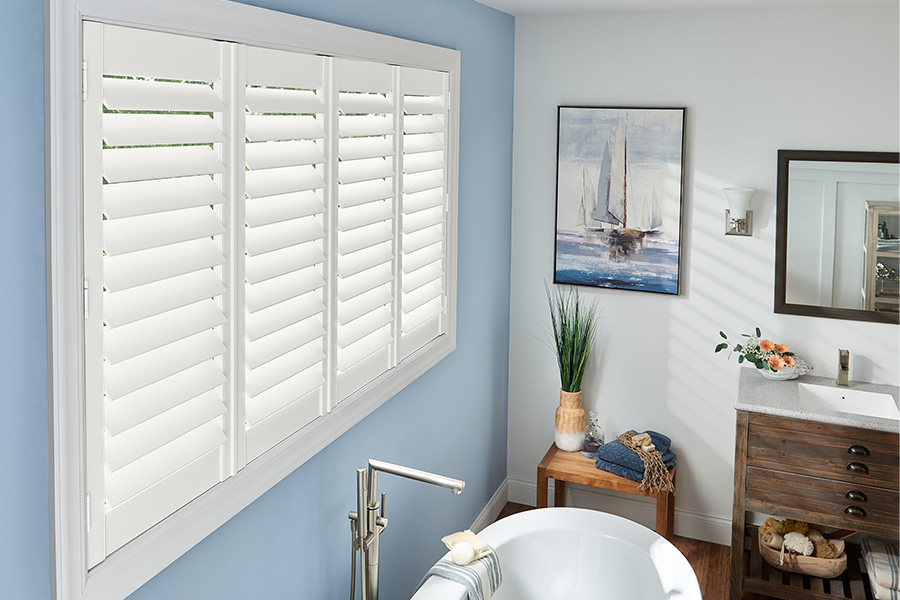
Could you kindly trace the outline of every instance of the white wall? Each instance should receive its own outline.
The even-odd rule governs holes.
[[[893,6],[844,9],[762,10],[517,18],[510,327],[509,450],[510,500],[533,503],[535,467],[551,443],[559,381],[552,353],[542,341],[549,319],[543,283],[553,277],[557,105],[687,106],[682,289],[681,296],[582,288],[599,299],[604,315],[598,342],[584,384],[586,408],[600,410],[608,436],[629,429],[654,429],[670,435],[679,458],[675,532],[727,544],[732,503],[734,411],[739,366],[723,354],[712,354],[722,328],[734,338],[758,325],[768,338],[787,343],[823,376],[835,376],[838,346],[852,351],[851,379],[900,384],[900,351],[897,326],[773,314],[776,163],[776,149],[898,150],[898,8]],[[755,187],[753,238],[723,236],[725,202],[720,188],[731,186]],[[652,524],[652,512],[648,504],[574,489],[572,501],[626,514]]]

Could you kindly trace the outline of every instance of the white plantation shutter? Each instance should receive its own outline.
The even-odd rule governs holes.
[[[337,211],[338,231],[336,343],[337,401],[342,400],[392,367],[392,344],[394,340],[395,172],[394,68],[382,64],[343,60],[339,64],[339,118]]]
[[[84,21],[85,92],[83,104],[84,444],[87,566],[91,569],[124,545],[121,555],[141,551],[142,543],[127,544],[153,527],[148,540],[166,536],[235,487],[259,485],[270,473],[290,471],[312,455],[324,440],[333,439],[453,349],[454,225],[455,123],[450,123],[450,79],[445,72],[265,48]]]
[[[400,71],[403,96],[403,162],[401,260],[401,291],[400,300],[401,322],[400,356],[401,360],[421,348],[444,332],[444,324],[446,290],[445,277],[447,177],[447,75],[441,72],[404,67]]]
[[[252,460],[322,414],[325,387],[324,216],[324,61],[323,57],[250,47],[246,48],[245,127],[245,336],[246,460]]]
[[[85,61],[89,63],[84,130],[86,175],[85,180],[85,287],[90,299],[85,331],[86,345],[96,351],[86,362],[88,421],[103,425],[88,432],[88,457],[103,457],[88,479],[93,526],[88,545],[91,566],[221,480],[228,467],[223,445],[226,441],[226,312],[227,276],[224,268],[227,231],[223,216],[227,203],[222,187],[229,173],[221,158],[227,139],[222,125],[226,110],[221,98],[223,45],[213,41],[85,23]]]

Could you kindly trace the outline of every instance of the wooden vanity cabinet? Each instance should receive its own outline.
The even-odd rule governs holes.
[[[737,414],[734,503],[732,529],[731,600],[741,600],[742,591],[774,595],[775,589],[760,589],[756,582],[744,581],[742,569],[747,511],[806,521],[840,529],[847,529],[894,538],[898,537],[900,496],[898,436],[893,433],[864,429],[738,410]],[[803,590],[793,589],[789,598],[803,597]],[[809,597],[819,597],[810,592]]]

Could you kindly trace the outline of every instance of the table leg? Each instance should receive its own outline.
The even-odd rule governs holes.
[[[674,532],[674,494],[667,492],[661,492],[657,495],[656,502],[656,533],[668,539],[672,539]]]
[[[554,506],[559,507],[565,507],[565,498],[566,482],[559,479],[555,479]]]
[[[546,474],[546,468],[540,465],[537,470],[537,483],[536,506],[538,508],[543,508],[547,507],[548,499],[548,478]]]

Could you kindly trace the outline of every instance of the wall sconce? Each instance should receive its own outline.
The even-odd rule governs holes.
[[[755,190],[751,188],[724,188],[723,191],[728,201],[729,207],[726,211],[726,235],[752,236],[752,211],[749,210],[749,201]]]

